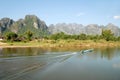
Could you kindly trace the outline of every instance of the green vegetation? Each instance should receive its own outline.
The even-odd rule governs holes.
[[[54,34],[40,38],[39,37],[35,38],[33,37],[34,35],[35,34],[31,31],[29,30],[25,32],[21,35],[19,35],[13,32],[10,32],[6,33],[5,38],[6,44],[0,44],[0,45],[5,46],[16,46],[14,47],[18,46],[37,47],[46,47],[44,48],[49,47],[71,47],[69,48],[74,47],[97,47],[110,46],[114,47],[115,46],[120,46],[120,36],[118,37],[114,36],[114,34],[109,30],[103,30],[101,35],[88,35],[84,34],[76,35],[70,35],[63,33],[64,32]]]
[[[26,34],[28,40],[30,41],[32,39],[33,33],[31,31],[27,31]]]
[[[103,39],[107,40],[105,41],[115,40],[115,36],[114,35],[111,31],[112,30],[102,30],[102,35],[101,35]]]
[[[5,35],[6,42],[7,41],[24,41],[25,40],[30,41],[36,39],[44,39],[42,38],[49,40],[72,40],[70,39],[77,40],[92,40],[96,42],[97,41],[103,39],[101,40],[112,41],[120,41],[120,35],[119,37],[115,36],[114,35],[111,31],[112,30],[102,30],[102,34],[100,35],[88,35],[81,33],[83,34],[77,35],[69,35],[62,32],[60,33],[53,34],[48,36],[42,37],[34,37],[34,33],[31,31],[29,30],[25,32],[21,35],[17,34],[13,32],[7,32]]]
[[[16,40],[18,36],[16,33],[12,32],[7,32],[9,33],[6,33],[5,37],[7,41],[16,41]]]
[[[23,35],[20,35],[13,32],[6,32],[5,36],[4,34],[5,40],[6,41],[10,41],[11,42],[15,41],[13,42],[18,41],[31,41],[33,36],[33,33],[32,32],[28,30],[28,32],[27,30],[24,34],[23,32]]]
[[[88,35],[81,33],[83,34],[77,35],[68,35],[64,33],[63,32],[54,34],[49,36],[48,39],[57,40],[62,39],[66,40],[70,39],[79,40],[91,40],[95,41],[103,39],[103,40],[110,41],[120,41],[120,37],[114,36],[114,34],[110,31],[112,30],[102,30],[102,34],[100,35]]]

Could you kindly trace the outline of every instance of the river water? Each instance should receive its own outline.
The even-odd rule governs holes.
[[[92,51],[90,51],[83,53],[82,54],[81,49],[73,50],[67,50],[67,51],[52,49],[52,50],[37,48],[0,48],[0,80],[120,80],[120,48],[97,48]]]

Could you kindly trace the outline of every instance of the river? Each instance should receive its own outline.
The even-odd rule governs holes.
[[[116,47],[118,48],[97,48],[92,50],[94,51],[82,52],[81,53],[81,49],[73,50],[68,50],[66,51],[62,50],[50,49],[48,50],[40,48],[0,48],[0,80],[120,80],[120,48]]]

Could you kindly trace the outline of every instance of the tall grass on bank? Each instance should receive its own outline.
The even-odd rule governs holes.
[[[42,40],[38,39],[40,40],[34,40],[26,42],[4,42],[4,45],[2,41],[0,44],[0,47],[8,47],[6,46],[11,47],[46,47],[44,48],[51,47],[92,47],[90,48],[99,47],[103,47],[105,46],[108,47],[106,46],[111,47],[120,46],[120,41],[111,41],[101,40],[103,39],[95,41],[93,40],[76,40],[72,39],[64,40],[60,39],[62,40]]]

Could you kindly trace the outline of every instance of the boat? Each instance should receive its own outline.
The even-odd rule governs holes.
[[[86,50],[82,50],[81,53],[84,53],[91,52],[95,49],[90,49]]]

